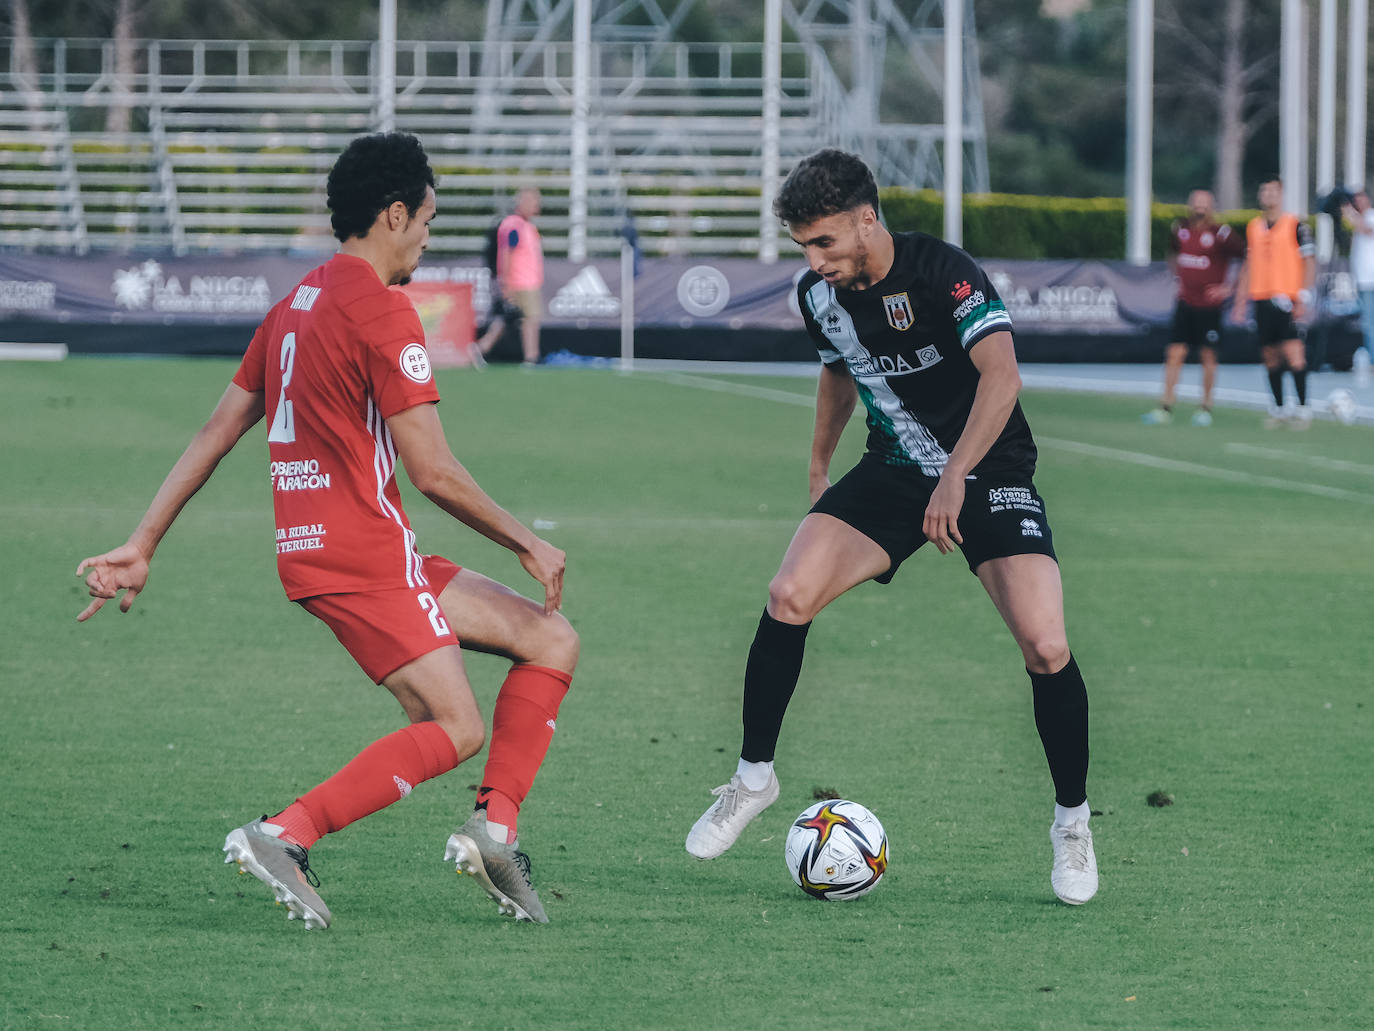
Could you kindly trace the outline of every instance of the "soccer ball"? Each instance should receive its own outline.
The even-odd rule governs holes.
[[[857,898],[871,891],[883,877],[888,864],[888,846],[886,834],[878,818],[861,804],[847,800],[825,800],[814,804],[800,814],[789,829],[785,849],[785,860],[794,882],[810,896],[830,900],[845,900]]]
[[[1345,425],[1351,425],[1355,422],[1357,415],[1357,404],[1353,395],[1347,389],[1339,388],[1330,393],[1327,402],[1329,409],[1337,420]]]

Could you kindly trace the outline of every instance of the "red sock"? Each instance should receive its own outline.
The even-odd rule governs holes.
[[[457,751],[447,733],[435,722],[422,722],[409,725],[369,745],[335,775],[302,796],[280,814],[267,821],[284,826],[283,836],[307,848],[324,835],[338,830],[405,797],[415,785],[453,769],[458,763]]]
[[[525,664],[513,666],[501,688],[494,708],[489,753],[477,799],[478,806],[486,808],[488,821],[506,826],[508,843],[515,841],[518,811],[530,789],[551,742],[559,706],[570,686],[571,674],[547,667]]]

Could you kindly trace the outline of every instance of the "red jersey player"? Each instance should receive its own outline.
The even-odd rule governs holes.
[[[481,750],[484,724],[465,673],[459,644],[514,660],[495,705],[489,755],[473,814],[447,841],[445,857],[476,878],[507,915],[542,923],[548,920],[530,878],[529,860],[516,844],[517,814],[551,741],[556,716],[577,661],[579,641],[560,609],[566,555],[522,525],[488,497],[451,453],[434,405],[438,400],[418,317],[405,295],[388,288],[409,281],[428,242],[429,222],[436,214],[433,172],[416,137],[392,132],[355,139],[328,175],[328,202],[340,253],[310,274],[269,312],[214,412],[173,468],[126,544],[80,563],[93,601],[77,618],[84,621],[123,589],[120,610],[127,611],[146,584],[152,554],[180,511],[245,432],[266,416],[279,572],[288,597],[325,622],[367,674],[394,694],[411,723],[368,746],[334,775],[276,814],[234,829],[225,840],[226,858],[266,883],[309,928],[329,926],[331,918],[309,864],[307,851],[319,838],[404,797],[417,784],[450,770]],[[511,551],[544,591],[543,602],[530,601],[485,576],[418,551],[394,477],[398,457],[417,489],[449,514]]]
[[[1189,197],[1189,218],[1175,223],[1171,228],[1169,262],[1178,284],[1178,295],[1166,354],[1163,397],[1160,406],[1142,417],[1147,424],[1170,423],[1181,370],[1190,349],[1198,352],[1202,368],[1202,406],[1193,416],[1193,425],[1210,426],[1212,399],[1217,370],[1217,352],[1221,330],[1221,308],[1228,294],[1226,283],[1231,260],[1244,258],[1245,244],[1243,237],[1227,226],[1215,223],[1213,195],[1207,190],[1194,190]]]

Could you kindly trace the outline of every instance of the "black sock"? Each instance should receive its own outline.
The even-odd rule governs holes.
[[[783,718],[800,673],[809,623],[800,626],[777,621],[765,610],[760,620],[750,651],[746,668],[743,703],[743,720],[744,730],[741,757],[750,762],[772,762]]]
[[[1277,407],[1282,408],[1283,402],[1282,368],[1269,370],[1267,374],[1271,390]]]
[[[1035,721],[1049,765],[1058,804],[1067,808],[1081,805],[1086,799],[1086,780],[1089,756],[1088,741],[1088,702],[1086,689],[1075,659],[1071,656],[1066,666],[1056,673],[1045,674],[1028,671],[1032,683]]]
[[[1307,371],[1305,367],[1304,369],[1292,371],[1299,406],[1307,405]]]

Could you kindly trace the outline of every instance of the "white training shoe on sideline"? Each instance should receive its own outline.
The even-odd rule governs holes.
[[[686,851],[698,859],[712,859],[722,854],[731,847],[748,824],[779,797],[780,788],[776,775],[771,772],[768,784],[760,791],[752,791],[745,786],[738,774],[733,775],[728,783],[712,790],[717,799],[691,828],[686,840]]]
[[[1080,905],[1092,899],[1098,890],[1098,873],[1091,833],[1087,820],[1078,820],[1066,825],[1053,824],[1050,833],[1054,856],[1051,881],[1053,891],[1060,900],[1071,905]]]

